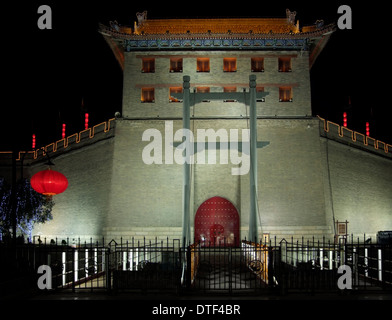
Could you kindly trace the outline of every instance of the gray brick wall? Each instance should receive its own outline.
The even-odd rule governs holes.
[[[330,222],[334,212],[335,220],[342,221],[348,221],[348,232],[363,239],[365,232],[368,236],[372,236],[374,241],[378,231],[388,230],[392,230],[392,160],[366,151],[354,148],[342,143],[323,138],[321,138],[321,151],[324,162],[325,170],[325,191],[327,208],[327,212]],[[330,179],[328,180],[327,172],[329,166]],[[329,181],[331,182],[332,195],[329,188]]]
[[[60,194],[54,196],[53,219],[41,225],[37,225],[34,231],[34,235],[40,235],[50,238],[80,237],[89,239],[91,236],[95,239],[103,237],[103,227],[107,216],[112,175],[112,171],[114,139],[108,139],[96,143],[92,145],[87,145],[80,149],[66,154],[60,155],[53,159],[55,166],[52,168],[62,173],[67,177],[69,185],[66,191]],[[39,163],[31,167],[31,175],[48,167]]]

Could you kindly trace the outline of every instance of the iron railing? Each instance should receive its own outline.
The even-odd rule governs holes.
[[[341,243],[337,243],[325,240],[308,240],[286,241],[284,238],[279,244],[280,258],[279,268],[274,271],[279,285],[285,292],[292,290],[299,290],[312,291],[339,290],[338,279],[344,275],[348,282],[343,288],[358,290],[364,290],[368,289],[377,290],[389,290],[392,286],[392,261],[391,257],[392,249],[391,245],[369,243],[365,241],[362,242],[357,238],[355,242],[352,236]]]
[[[156,238],[155,241],[135,241],[134,239],[131,241],[119,242],[121,243],[111,242],[109,249],[109,255],[110,267],[107,273],[108,278],[112,279],[112,283],[108,283],[108,290],[120,291],[143,290],[178,291],[181,285],[181,270],[182,250],[179,240],[172,240],[158,241]]]
[[[51,275],[51,287],[53,290],[64,289],[102,289],[106,288],[105,279],[105,274],[107,267],[107,255],[108,251],[107,247],[97,242],[82,242],[79,240],[75,241],[67,239],[60,242],[54,241],[47,242],[38,240],[32,243],[22,244],[15,244],[11,242],[4,242],[0,243],[0,273],[3,277],[0,282],[3,287],[9,289],[3,290],[3,294],[7,294],[7,291],[19,290],[33,290],[37,289],[37,279],[41,275],[37,273],[38,267],[44,265],[50,267]],[[15,283],[19,283],[20,285],[15,287]]]
[[[37,272],[39,266],[46,265],[50,267],[52,279],[52,290],[93,291],[117,292],[135,290],[184,291],[212,293],[278,293],[332,291],[339,291],[338,280],[342,275],[349,276],[350,290],[372,290],[389,291],[392,287],[392,244],[367,243],[351,237],[340,243],[324,240],[284,239],[278,243],[276,239],[257,244],[247,241],[242,241],[240,247],[215,246],[203,247],[198,243],[185,247],[181,246],[180,240],[137,240],[104,242],[71,240],[45,242],[36,240],[32,243],[20,244],[0,240],[0,280],[1,294],[19,290],[37,290],[37,279],[41,276]],[[342,266],[348,268],[342,273]],[[348,269],[350,273],[344,274]]]

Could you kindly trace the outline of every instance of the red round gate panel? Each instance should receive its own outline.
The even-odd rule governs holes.
[[[221,197],[216,196],[209,199],[202,203],[196,212],[195,221],[195,241],[200,241],[202,246],[239,246],[239,218],[238,211],[230,201]]]

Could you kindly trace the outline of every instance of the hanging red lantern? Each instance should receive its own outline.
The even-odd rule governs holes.
[[[32,177],[30,181],[32,188],[39,193],[43,194],[47,196],[51,196],[62,193],[67,189],[68,185],[68,181],[66,177],[61,173],[53,170],[49,169],[40,171],[34,175]]]
[[[66,135],[66,125],[64,122],[62,125],[62,139],[65,139]]]
[[[343,126],[346,127],[347,127],[347,112],[343,112]]]
[[[89,126],[89,113],[85,113],[85,130],[87,130]]]
[[[366,122],[366,136],[370,136],[370,129],[369,122]]]
[[[34,133],[32,136],[32,149],[33,151],[36,147],[36,136]]]

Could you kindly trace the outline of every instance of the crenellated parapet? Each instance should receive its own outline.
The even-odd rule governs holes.
[[[103,122],[87,129],[71,135],[55,142],[34,150],[24,151],[18,151],[16,157],[17,163],[22,162],[26,165],[36,162],[44,161],[49,157],[55,157],[66,152],[72,151],[92,144],[102,140],[104,140],[114,136],[115,118],[112,118],[105,122]],[[12,157],[12,151],[4,151],[0,153],[0,165],[8,166],[11,165]]]
[[[322,118],[318,116],[320,123],[320,135],[327,138],[338,142],[347,144],[350,146],[366,150],[392,159],[392,145],[376,139],[359,132],[353,130]]]

